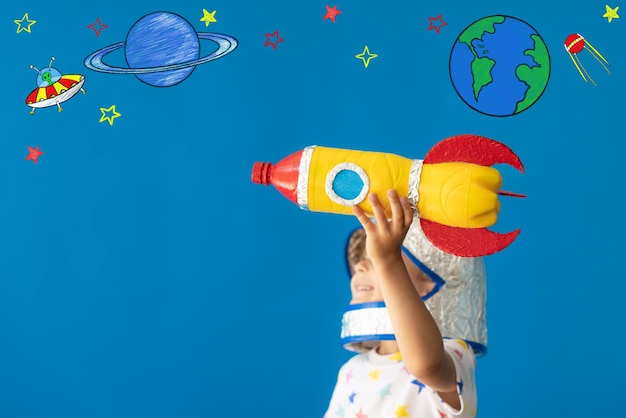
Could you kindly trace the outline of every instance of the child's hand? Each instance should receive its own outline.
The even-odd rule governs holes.
[[[353,206],[353,212],[360,222],[365,230],[367,235],[366,242],[366,250],[368,258],[375,264],[402,261],[401,256],[401,247],[404,239],[413,220],[413,212],[407,197],[399,198],[396,190],[388,190],[387,195],[392,211],[392,220],[387,220],[382,206],[378,198],[375,193],[370,194],[369,198],[376,221],[374,224],[359,206]]]

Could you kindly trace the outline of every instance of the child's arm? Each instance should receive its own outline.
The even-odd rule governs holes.
[[[363,226],[367,234],[366,243],[366,251],[372,263],[392,324],[398,345],[403,359],[409,372],[421,382],[442,394],[452,394],[451,400],[458,402],[455,367],[452,360],[444,350],[442,336],[435,321],[426,307],[412,282],[401,255],[402,243],[413,220],[413,213],[406,197],[400,198],[395,190],[390,190],[387,194],[392,210],[392,221],[387,220],[379,200],[375,194],[370,194],[370,200],[376,221],[374,224],[357,205],[352,210]]]

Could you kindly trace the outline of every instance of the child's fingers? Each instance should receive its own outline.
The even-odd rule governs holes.
[[[354,215],[355,215],[367,233],[372,226],[373,225],[370,219],[369,218],[360,207],[356,205],[352,207]]]
[[[407,197],[404,197],[400,198],[400,203],[402,207],[404,219],[404,225],[405,227],[409,227],[413,221],[414,214],[408,199]]]
[[[386,216],[377,195],[374,193],[370,193],[369,198],[373,212],[378,225],[385,225],[387,222]]]
[[[399,200],[398,197],[397,190],[392,189],[387,192],[387,196],[391,207],[392,213],[392,219],[393,225],[400,226],[404,225],[404,212]]]

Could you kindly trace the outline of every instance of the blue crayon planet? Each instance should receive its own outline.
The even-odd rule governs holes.
[[[116,43],[94,52],[85,58],[84,64],[88,69],[100,72],[115,74],[133,74],[143,82],[156,87],[170,87],[183,81],[192,73],[196,66],[222,57],[233,51],[238,46],[238,41],[233,37],[228,35],[208,32],[198,33],[187,20],[176,14],[168,12],[155,12],[144,16],[135,23],[128,32],[125,42]],[[102,61],[107,54],[123,47],[128,67],[117,67],[106,64]],[[206,56],[200,58],[200,42],[204,38],[218,43],[218,49]]]

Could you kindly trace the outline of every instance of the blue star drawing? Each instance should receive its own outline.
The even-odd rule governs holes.
[[[419,388],[418,390],[418,394],[421,393],[422,389],[426,386],[423,383],[416,379],[410,382],[418,386]]]
[[[349,397],[349,399],[350,403],[354,403],[354,398],[357,394],[357,393],[353,391],[353,392]]]

